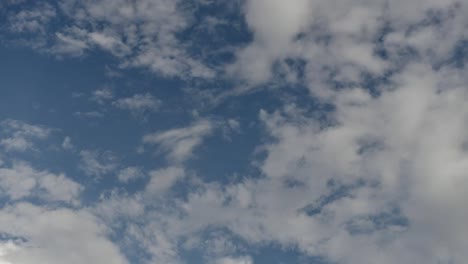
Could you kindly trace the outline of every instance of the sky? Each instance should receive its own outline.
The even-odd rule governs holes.
[[[459,0],[127,0],[1,0],[0,5],[0,264],[377,264],[465,264],[468,257],[468,76],[464,65],[468,60],[468,1]]]

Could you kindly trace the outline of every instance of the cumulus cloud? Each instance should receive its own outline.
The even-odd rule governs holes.
[[[188,221],[196,229],[211,225],[224,225],[251,242],[278,242],[284,245],[296,245],[309,255],[320,255],[339,263],[378,263],[462,262],[467,257],[462,249],[467,242],[462,223],[466,217],[463,202],[466,198],[462,190],[467,182],[464,176],[468,162],[464,147],[466,124],[465,89],[458,85],[466,82],[462,71],[451,68],[437,71],[422,65],[412,65],[393,77],[394,85],[375,99],[367,90],[358,88],[340,92],[335,101],[337,110],[331,114],[332,121],[327,122],[304,116],[300,109],[290,105],[284,111],[270,114],[262,112],[260,116],[275,141],[266,145],[266,158],[260,167],[267,178],[256,181],[248,181],[227,187],[209,186],[205,191],[192,194],[187,205]]]
[[[383,86],[379,97],[375,97],[366,89],[354,88],[339,92],[334,99],[336,108],[326,121],[308,116],[297,106],[289,105],[282,110],[273,112],[261,111],[260,118],[273,141],[268,141],[264,147],[266,157],[258,164],[265,177],[226,185],[203,183],[178,202],[176,208],[184,217],[175,217],[173,211],[163,214],[167,221],[164,236],[167,241],[174,241],[181,237],[195,236],[212,227],[224,227],[252,244],[278,243],[285,246],[295,246],[307,255],[320,256],[338,263],[422,263],[427,262],[460,263],[467,257],[464,250],[467,241],[463,226],[467,216],[464,209],[466,179],[465,174],[467,163],[465,143],[467,109],[464,103],[467,96],[463,83],[467,82],[462,70],[450,67],[438,70],[419,64],[412,64],[392,77],[392,87]],[[173,248],[176,244],[168,242],[167,247]],[[165,246],[155,243],[161,251]],[[227,257],[225,261],[236,261]]]
[[[3,240],[0,246],[0,262],[4,263],[27,264],[47,264],[72,263],[76,264],[85,263],[96,263],[110,262],[118,264],[124,264],[129,263],[115,245],[105,237],[106,232],[105,228],[96,217],[85,211],[75,211],[68,209],[46,209],[27,203],[14,204],[0,209],[0,229],[2,233],[16,239]]]
[[[306,0],[296,0],[287,2],[278,0],[271,1],[263,0],[250,0],[246,2],[246,21],[254,34],[254,41],[248,46],[240,51],[237,55],[237,62],[228,70],[235,76],[243,76],[253,82],[256,83],[265,81],[271,78],[271,68],[276,59],[281,57],[286,56],[294,37],[305,29],[309,24],[312,17],[311,8],[312,1]]]
[[[52,129],[41,126],[33,125],[17,120],[8,119],[0,123],[1,132],[0,145],[7,151],[23,151],[35,148],[34,147],[35,140],[44,140],[49,136],[52,131]]]
[[[443,2],[419,0],[409,1],[395,1],[387,5],[386,1],[364,1],[346,0],[338,2],[331,2],[316,0],[299,0],[291,2],[277,1],[249,0],[245,5],[246,21],[253,35],[253,41],[237,51],[235,62],[226,69],[235,78],[241,77],[254,85],[289,75],[298,71],[290,62],[296,60],[306,63],[304,71],[307,80],[305,84],[318,96],[328,96],[329,81],[346,84],[359,84],[365,81],[362,76],[374,75],[380,76],[399,67],[407,58],[407,50],[411,50],[424,57],[428,63],[437,64],[446,58],[466,33],[464,26],[468,22],[463,18],[466,8],[457,1],[447,1]]]
[[[0,167],[0,189],[2,189],[3,195],[6,195],[12,201],[30,197],[33,197],[43,199],[47,201],[61,201],[69,203],[79,203],[79,196],[83,188],[81,185],[68,178],[63,174],[56,174],[46,171],[39,171],[33,168],[29,165],[25,163],[15,162],[12,167]]]

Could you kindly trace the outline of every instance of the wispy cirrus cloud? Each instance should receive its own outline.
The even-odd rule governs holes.
[[[168,190],[179,180],[185,176],[185,172],[183,168],[179,167],[170,167],[168,168],[156,170],[149,172],[150,177],[151,177],[149,182],[146,187],[145,194],[151,196],[164,194]]]
[[[159,147],[162,152],[167,154],[167,158],[171,161],[177,163],[183,162],[191,156],[195,148],[202,143],[203,138],[212,133],[214,126],[209,120],[200,120],[188,127],[172,129],[170,130],[145,135],[142,140],[144,144],[155,145]]]
[[[159,109],[162,103],[160,100],[148,93],[144,94],[136,94],[130,97],[117,99],[117,100],[113,102],[113,105],[118,108],[129,111],[134,114],[138,114],[155,111]]]
[[[101,118],[105,115],[104,114],[98,111],[90,111],[84,112],[78,111],[74,113],[74,116],[80,117],[93,118]]]

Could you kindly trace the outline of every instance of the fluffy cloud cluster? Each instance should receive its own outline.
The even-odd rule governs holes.
[[[30,124],[16,120],[9,119],[4,121],[0,123],[0,127],[2,134],[0,134],[2,137],[0,140],[0,146],[4,148],[7,151],[24,151],[34,149],[34,142],[38,140],[42,140],[48,137],[52,131],[50,128],[48,128]]]
[[[169,167],[148,169],[135,166],[121,166],[113,155],[106,152],[80,150],[80,167],[85,174],[96,176],[116,174],[116,179],[123,183],[145,182],[139,189],[127,190],[116,189],[103,191],[99,200],[84,208],[49,208],[18,201],[33,197],[49,202],[56,201],[71,203],[77,200],[83,187],[62,175],[38,170],[24,163],[0,164],[0,190],[11,202],[0,209],[0,232],[9,235],[0,241],[0,262],[19,264],[40,263],[62,263],[66,252],[75,252],[70,263],[127,263],[122,252],[143,263],[183,263],[183,250],[202,250],[205,263],[234,264],[251,264],[255,261],[247,247],[277,245],[310,256],[319,256],[332,263],[351,264],[433,263],[442,264],[464,263],[468,256],[467,206],[468,168],[468,81],[459,47],[467,44],[468,9],[464,1],[410,0],[381,1],[359,0],[324,1],[320,0],[245,0],[241,9],[253,41],[233,49],[234,58],[223,70],[225,75],[215,75],[216,71],[190,55],[188,45],[179,38],[181,32],[193,25],[194,14],[179,1],[154,0],[134,1],[85,1],[63,0],[57,6],[41,5],[35,7],[48,11],[40,14],[34,9],[10,14],[10,32],[46,31],[49,21],[60,14],[73,22],[55,32],[47,51],[56,54],[77,56],[96,48],[112,53],[125,66],[147,67],[163,76],[187,76],[238,82],[246,85],[242,90],[277,82],[286,90],[298,84],[306,88],[308,98],[286,98],[282,107],[275,110],[261,110],[256,121],[262,125],[264,138],[256,150],[261,154],[252,160],[258,174],[231,181],[203,181],[186,163],[208,136],[213,136],[216,125],[211,119],[197,119],[190,126],[145,134],[141,144],[164,155]],[[48,138],[49,129],[10,120],[2,123],[0,145],[5,153],[34,149],[33,140]],[[162,103],[148,92],[117,100],[110,89],[98,89],[92,99],[99,104],[111,101],[113,106],[133,112],[156,111]],[[227,123],[232,131],[240,132],[240,122],[229,118]],[[124,238],[114,244],[109,239],[117,234]],[[77,240],[65,240],[74,235]],[[210,1],[199,1],[202,6]]]
[[[26,164],[22,163],[15,163],[11,168],[1,167],[0,165],[0,188],[2,191],[2,195],[7,195],[10,201],[12,201],[28,197],[35,196],[48,201],[62,201],[72,203],[79,203],[78,197],[83,187],[61,174],[57,175],[46,171],[38,171]]]
[[[3,140],[4,154],[0,151],[3,160],[0,164],[0,194],[2,201],[0,212],[0,263],[4,264],[55,263],[100,263],[107,261],[123,264],[128,263],[117,247],[107,238],[108,231],[103,223],[97,218],[84,209],[80,209],[82,194],[84,187],[63,173],[55,173],[45,170],[41,170],[23,161],[19,158],[21,151],[34,149],[44,154],[35,143],[41,140],[46,140],[50,135],[51,129],[46,127],[34,125],[15,120],[7,120],[1,123],[1,134],[7,136]]]
[[[466,36],[466,5],[458,1],[391,1],[366,1],[346,0],[333,2],[310,0],[298,0],[290,2],[278,1],[248,0],[246,6],[246,20],[254,35],[254,41],[238,52],[236,62],[228,69],[237,76],[242,76],[254,84],[267,81],[278,76],[284,76],[290,81],[296,81],[298,72],[290,61],[295,59],[306,63],[305,71],[306,84],[317,95],[328,95],[330,81],[341,85],[360,84],[368,75],[382,77],[391,72],[397,71],[407,60],[419,59],[432,65],[438,65],[451,57],[454,50]]]
[[[0,242],[0,263],[11,264],[30,264],[34,263],[43,264],[57,264],[66,262],[75,264],[86,263],[94,264],[105,262],[110,262],[118,264],[128,264],[127,260],[123,257],[118,248],[105,237],[106,230],[96,217],[84,211],[73,211],[69,209],[46,209],[26,203],[20,203],[15,205],[3,207],[0,213],[0,232],[8,234],[11,238],[8,242]]]
[[[185,48],[185,44],[180,42],[176,35],[187,27],[193,18],[191,13],[185,12],[181,1],[156,0],[148,0],[135,2],[126,0],[110,1],[106,0],[94,1],[86,1],[66,0],[51,4],[33,4],[26,5],[25,9],[18,12],[8,12],[9,28],[10,33],[18,34],[24,32],[35,33],[36,37],[25,43],[43,51],[61,56],[65,55],[80,56],[94,49],[100,49],[110,53],[122,60],[121,66],[144,67],[149,68],[155,72],[167,76],[185,77],[184,75],[203,77],[212,77],[214,72],[189,54]],[[54,32],[47,32],[53,28],[51,24],[65,20],[73,21],[72,23],[54,28]],[[5,4],[9,6],[22,4],[14,2]]]

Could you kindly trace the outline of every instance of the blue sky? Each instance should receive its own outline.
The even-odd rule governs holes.
[[[375,264],[411,263],[462,264],[468,257],[467,202],[468,172],[468,92],[465,66],[468,29],[468,7],[466,1],[396,0],[345,0],[335,1],[313,0],[58,0],[54,1],[2,0],[0,10],[0,264],[59,264],[63,263],[168,264]]]

